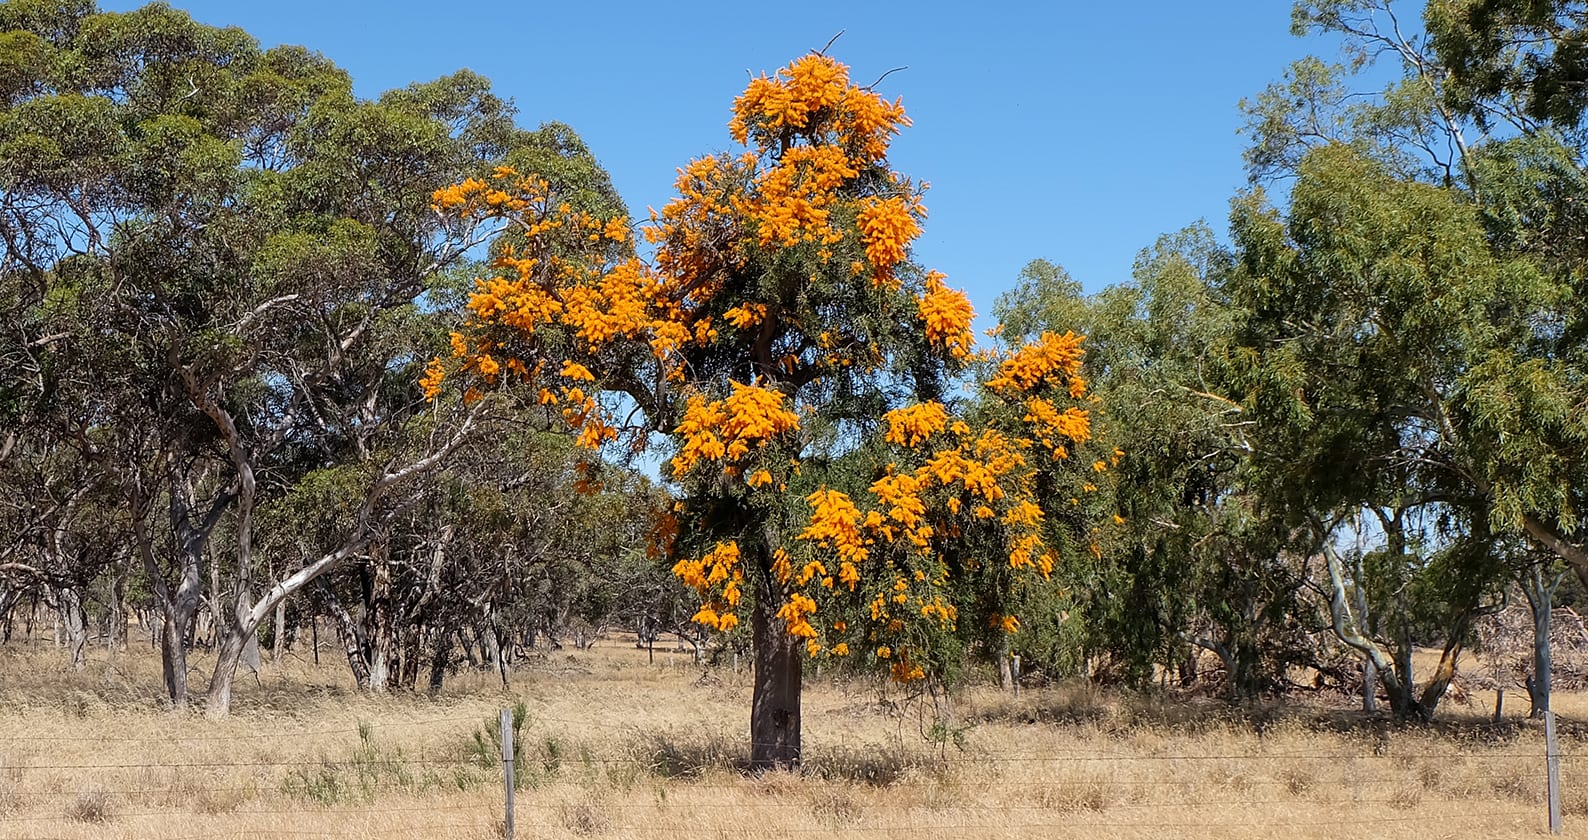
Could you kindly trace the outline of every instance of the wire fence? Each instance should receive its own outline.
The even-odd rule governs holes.
[[[479,715],[437,717],[353,727],[276,728],[254,733],[0,735],[0,837],[71,840],[88,837],[244,838],[257,837],[676,837],[706,826],[743,825],[752,836],[933,837],[942,836],[1031,837],[1212,832],[1290,832],[1293,837],[1332,836],[1340,831],[1416,825],[1452,836],[1509,831],[1527,834],[1561,826],[1560,763],[1576,764],[1556,743],[1434,748],[1272,748],[1178,752],[1165,745],[1123,743],[1046,749],[897,751],[835,741],[808,745],[804,772],[755,775],[737,772],[748,745],[741,742],[563,742],[546,725],[602,729],[598,723],[535,716],[536,738],[518,737],[505,709],[500,728]],[[184,747],[199,747],[222,755],[182,755]],[[1588,796],[1574,810],[1588,811]]]

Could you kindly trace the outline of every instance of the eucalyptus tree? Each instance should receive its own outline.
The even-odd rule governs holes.
[[[1121,675],[1138,682],[1149,679],[1157,666],[1180,670],[1183,679],[1195,679],[1195,647],[1213,652],[1223,664],[1231,697],[1244,697],[1283,685],[1289,665],[1320,663],[1308,640],[1316,622],[1301,596],[1309,580],[1307,564],[1290,551],[1285,532],[1258,510],[1266,489],[1250,466],[1257,434],[1234,386],[1229,340],[1238,325],[1239,312],[1227,302],[1224,287],[1235,257],[1201,223],[1164,238],[1137,258],[1133,280],[1087,295],[1059,269],[1040,260],[1026,267],[1016,288],[999,299],[996,311],[1006,331],[1016,337],[1070,322],[1087,333],[1084,373],[1097,400],[1099,440],[1122,455],[1111,479],[1101,484],[1118,516],[1097,556],[1078,555],[1068,571],[1077,591],[1088,594],[1073,620],[1083,625],[1089,648],[1117,662]]]
[[[653,510],[666,500],[647,479],[630,470],[609,464],[591,471],[568,440],[538,428],[533,415],[489,422],[449,463],[413,485],[401,512],[380,527],[370,551],[318,582],[315,593],[320,609],[334,620],[356,684],[372,692],[414,688],[425,671],[430,691],[438,690],[460,654],[477,665],[499,672],[505,684],[515,650],[538,643],[553,644],[571,630],[584,645],[593,640],[587,632],[617,620],[636,622],[652,598],[643,589],[661,583],[679,600],[685,591],[646,551]],[[316,556],[339,542],[349,529],[361,492],[361,484],[326,470],[266,512],[282,555]]]
[[[1527,116],[1532,105],[1514,99],[1516,87],[1475,87],[1463,80],[1448,29],[1451,14],[1483,4],[1433,3],[1424,17],[1432,37],[1386,2],[1331,2],[1298,5],[1297,26],[1341,34],[1358,64],[1385,57],[1399,72],[1378,95],[1353,95],[1350,69],[1308,60],[1248,106],[1254,140],[1249,159],[1257,180],[1285,178],[1285,208],[1275,209],[1261,189],[1239,198],[1232,218],[1242,267],[1231,277],[1232,300],[1247,312],[1239,340],[1246,358],[1243,400],[1262,421],[1270,450],[1289,454],[1274,466],[1300,494],[1290,510],[1314,512],[1314,547],[1329,557],[1335,627],[1343,640],[1383,668],[1398,713],[1429,715],[1455,668],[1467,625],[1511,574],[1498,547],[1504,534],[1526,534],[1588,577],[1588,557],[1571,535],[1579,532],[1588,426],[1579,408],[1588,394],[1582,365],[1581,246],[1563,223],[1581,195],[1582,175],[1571,131]],[[1438,639],[1445,656],[1421,698],[1413,694],[1409,647]],[[1367,516],[1374,545],[1359,552],[1357,569],[1341,549],[1341,528]],[[1421,604],[1373,605],[1374,592],[1417,593]]]
[[[476,240],[470,227],[442,222],[431,206],[436,189],[507,163],[540,172],[608,201],[616,200],[605,176],[571,130],[553,125],[534,133],[514,126],[512,105],[491,94],[487,81],[466,71],[364,100],[354,95],[348,75],[320,55],[292,46],[264,50],[242,30],[207,27],[160,3],[124,14],[99,13],[91,2],[13,1],[0,6],[7,99],[0,117],[0,237],[6,245],[7,301],[35,311],[76,307],[59,326],[15,338],[9,352],[36,360],[37,375],[12,389],[24,403],[78,402],[51,415],[68,424],[86,459],[121,486],[146,576],[163,608],[167,691],[177,704],[187,701],[186,633],[201,598],[206,557],[223,557],[227,607],[207,708],[225,714],[236,665],[253,643],[258,623],[285,597],[364,550],[379,521],[400,509],[381,498],[443,462],[468,433],[481,406],[431,411],[414,383],[425,359],[446,339],[426,291],[448,270],[466,261]],[[340,541],[297,565],[262,561],[255,551],[258,507],[332,464],[353,465],[363,498]],[[115,389],[64,389],[62,372]],[[224,522],[227,545],[214,544]]]
[[[1442,294],[1447,319],[1471,319],[1446,331],[1472,338],[1441,382],[1429,381],[1426,364],[1395,371],[1424,379],[1423,398],[1411,404],[1441,442],[1429,449],[1430,463],[1477,505],[1476,513],[1495,533],[1524,533],[1588,581],[1588,555],[1582,541],[1588,468],[1588,349],[1588,310],[1583,305],[1588,254],[1582,239],[1584,188],[1582,109],[1567,78],[1580,66],[1584,21],[1580,3],[1473,0],[1428,3],[1421,22],[1381,0],[1297,4],[1296,29],[1340,35],[1358,68],[1377,57],[1400,72],[1378,93],[1353,89],[1352,69],[1309,60],[1292,67],[1288,83],[1274,86],[1249,105],[1254,143],[1248,159],[1258,179],[1294,176],[1311,150],[1347,146],[1391,180],[1449,190],[1452,215],[1469,214],[1477,228],[1461,231],[1489,251],[1479,273],[1498,274],[1493,291],[1454,305]],[[1436,280],[1429,294],[1446,291]],[[1459,253],[1474,253],[1470,242]]]

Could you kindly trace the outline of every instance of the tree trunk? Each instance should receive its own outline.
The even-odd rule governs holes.
[[[69,661],[74,669],[82,669],[86,664],[86,652],[88,632],[86,617],[82,603],[81,595],[75,587],[65,586],[56,590],[56,599],[60,625],[63,632],[63,640],[68,652]]]
[[[1533,672],[1525,679],[1530,701],[1529,718],[1541,719],[1549,709],[1552,685],[1552,650],[1550,636],[1554,589],[1559,583],[1558,577],[1553,585],[1547,585],[1544,579],[1542,567],[1535,564],[1523,581],[1523,590],[1528,599],[1533,621]]]
[[[249,668],[251,673],[258,674],[262,664],[257,628],[257,622],[255,622],[255,629],[245,635],[239,662]],[[239,583],[239,590],[235,607],[235,621],[239,626],[248,622],[248,612],[254,601],[249,581],[245,580]]]
[[[274,632],[272,642],[272,663],[279,666],[283,659],[286,648],[285,638],[286,634],[286,598],[276,605],[274,620]]]
[[[1414,665],[1414,645],[1410,634],[1410,630],[1407,626],[1404,630],[1402,643],[1395,652],[1395,687],[1392,691],[1392,710],[1399,718],[1408,719],[1417,716]],[[1390,681],[1386,680],[1387,687]]]
[[[128,615],[126,607],[126,592],[131,566],[124,554],[112,583],[109,625],[107,635],[107,648],[125,650],[128,645]]]
[[[15,607],[20,601],[21,594],[20,590],[6,586],[3,582],[0,582],[0,626],[0,643],[9,643],[13,634],[14,611]]]
[[[1011,655],[1008,634],[1001,634],[996,655],[999,684],[1000,689],[1004,691],[1011,691],[1013,684],[1013,678],[1011,666]]]
[[[450,662],[455,632],[449,627],[444,626],[437,634],[430,667],[428,688],[431,694],[439,693],[442,688],[447,668]]]
[[[322,593],[325,604],[336,626],[338,638],[342,644],[345,656],[357,687],[361,690],[367,690],[370,683],[370,676],[363,635],[361,630],[328,587],[322,587]]]
[[[239,633],[226,633],[219,636],[217,647],[217,658],[206,701],[206,716],[212,719],[222,718],[229,713],[237,668],[244,656],[247,644],[243,635]]]
[[[1382,679],[1394,714],[1398,717],[1409,717],[1414,714],[1415,699],[1409,684],[1412,677],[1410,646],[1399,652],[1404,658],[1398,663],[1391,659],[1381,646],[1364,632],[1365,619],[1365,604],[1359,586],[1348,585],[1345,579],[1343,560],[1332,546],[1326,544],[1323,549],[1332,584],[1331,609],[1333,630],[1340,640],[1363,656]],[[1357,603],[1356,610],[1352,610],[1352,600]],[[1360,579],[1360,569],[1356,568],[1356,577]]]
[[[801,757],[801,682],[804,653],[798,640],[788,634],[781,618],[777,616],[778,602],[771,590],[770,574],[763,574],[752,615],[754,654],[754,685],[751,716],[751,770],[798,769]]]
[[[495,629],[488,618],[478,622],[476,631],[484,667],[499,669],[501,660],[501,650]]]
[[[371,583],[368,608],[370,617],[370,639],[368,660],[369,674],[369,691],[376,693],[384,693],[391,687],[393,676],[390,665],[394,645],[393,620],[391,598],[391,574],[387,543],[380,538],[370,544]]]
[[[186,630],[186,623],[191,621],[191,615],[184,618],[168,610],[163,613],[161,637],[162,671],[168,697],[177,708],[186,707],[188,690]]]
[[[482,667],[478,656],[476,656],[474,640],[470,638],[472,631],[465,625],[455,632],[463,650],[468,665],[473,669],[478,669]]]
[[[1377,693],[1377,679],[1378,669],[1370,659],[1363,662],[1362,708],[1365,713],[1371,714],[1378,712]]]
[[[131,500],[135,541],[148,579],[153,588],[161,615],[160,634],[163,679],[168,697],[176,708],[185,708],[188,698],[188,677],[187,656],[190,635],[202,595],[201,565],[207,541],[230,501],[224,492],[214,500],[202,520],[193,522],[193,487],[173,468],[169,493],[169,516],[179,565],[176,588],[173,592],[156,558],[147,520],[150,501],[138,484]]]
[[[480,637],[483,655],[491,666],[496,670],[505,690],[509,686],[509,678],[507,652],[501,644],[502,638],[498,630],[498,614],[494,603],[489,609],[486,618],[480,622],[478,633]]]
[[[254,485],[251,465],[239,444],[229,416],[211,401],[200,406],[226,430],[238,476],[239,486],[237,568],[240,594],[235,624],[227,628],[228,645],[235,640],[240,656],[252,637],[257,651],[256,631],[260,621],[283,600],[337,567],[367,547],[378,535],[378,528],[372,521],[375,507],[391,488],[430,471],[459,446],[471,433],[477,417],[473,412],[468,413],[453,435],[439,448],[399,469],[386,472],[365,491],[364,499],[353,518],[358,524],[337,549],[326,553],[268,587],[258,601],[250,603],[241,596],[251,594],[254,568],[251,547],[251,519]],[[222,676],[219,670],[212,676],[211,685],[218,699],[229,699],[230,672]],[[355,646],[349,648],[349,661],[357,679],[361,673],[354,653],[363,653]],[[212,716],[224,715],[228,706],[217,703],[208,710]],[[365,657],[364,686],[374,685],[367,669],[372,660]],[[221,659],[216,663],[235,670],[236,660]],[[389,673],[391,661],[383,657],[380,666]],[[383,689],[388,683],[383,677],[378,684]],[[345,611],[340,611],[339,620],[346,619]],[[335,604],[335,597],[327,597],[330,603]]]
[[[1464,633],[1464,628],[1458,628],[1444,648],[1433,677],[1425,687],[1417,703],[1416,710],[1417,715],[1426,721],[1431,720],[1450,683],[1456,675],[1458,659],[1463,648],[1460,638]]]
[[[1176,664],[1176,671],[1179,682],[1182,687],[1189,687],[1195,685],[1199,679],[1200,675],[1198,664],[1198,652],[1194,647],[1187,649],[1185,653]]]

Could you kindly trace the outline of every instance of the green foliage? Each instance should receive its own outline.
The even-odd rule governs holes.
[[[1588,74],[1588,38],[1583,29],[1585,5],[1571,0],[1432,0],[1423,14],[1432,47],[1448,67],[1452,80],[1446,95],[1450,105],[1484,122],[1524,119],[1570,131],[1580,127],[1588,98],[1582,82]]]
[[[469,759],[482,768],[502,768],[504,748],[499,718],[487,718],[483,725],[473,732],[469,750]],[[516,786],[521,786],[523,780],[527,780],[529,767],[526,757],[530,754],[523,735],[528,722],[527,705],[522,701],[516,701],[511,709],[510,729],[512,736],[512,761],[514,768]]]
[[[1095,429],[1103,446],[1123,453],[1092,500],[1094,520],[1120,515],[1094,555],[1080,547],[1066,554],[1064,600],[1021,613],[1035,616],[1011,642],[1028,666],[1061,675],[1081,672],[1091,658],[1103,673],[1140,686],[1162,669],[1182,666],[1196,645],[1216,650],[1226,661],[1230,693],[1243,696],[1282,684],[1289,664],[1310,654],[1302,640],[1313,629],[1298,601],[1304,578],[1284,558],[1282,533],[1255,509],[1264,492],[1251,471],[1252,425],[1231,386],[1238,361],[1228,345],[1240,318],[1223,291],[1234,260],[1205,224],[1160,239],[1137,258],[1134,280],[1088,296],[1058,268],[1040,261],[1027,267],[1017,288],[1001,298],[995,312],[1018,337],[1068,324],[1088,333],[1085,373],[1097,400]]]
[[[1469,622],[1514,572],[1504,542],[1523,531],[1588,575],[1588,556],[1568,537],[1580,530],[1585,469],[1580,405],[1588,392],[1582,372],[1581,246],[1572,223],[1585,181],[1560,99],[1537,98],[1491,60],[1522,62],[1544,76],[1557,72],[1536,58],[1577,36],[1559,28],[1525,45],[1519,20],[1547,5],[1477,2],[1430,3],[1425,36],[1378,1],[1299,4],[1297,26],[1344,35],[1352,66],[1324,71],[1317,61],[1297,66],[1288,89],[1273,88],[1251,106],[1254,177],[1293,176],[1285,209],[1273,208],[1259,189],[1237,199],[1231,221],[1241,261],[1226,287],[1241,316],[1235,344],[1235,388],[1257,424],[1257,470],[1280,493],[1269,504],[1293,528],[1326,547],[1349,531],[1360,542],[1341,604],[1356,598],[1357,621],[1397,651],[1413,636],[1458,650]],[[1403,75],[1375,95],[1347,96],[1353,71],[1387,55]],[[1395,653],[1404,689],[1397,710],[1411,708],[1409,654]]]
[[[281,792],[291,798],[324,806],[373,803],[377,798],[394,792],[413,793],[452,788],[468,790],[490,780],[491,776],[419,765],[418,769],[399,747],[390,747],[377,743],[372,725],[361,721],[358,728],[359,743],[345,759],[322,759],[318,765],[293,768],[281,784]]]
[[[435,190],[511,161],[576,190],[589,207],[620,205],[592,154],[566,126],[520,129],[512,105],[491,93],[488,81],[467,70],[365,100],[354,94],[349,76],[324,57],[299,47],[262,48],[244,31],[206,26],[163,3],[124,13],[101,13],[92,3],[0,3],[0,211],[7,234],[0,258],[0,302],[8,322],[23,327],[0,338],[0,415],[21,430],[28,458],[50,459],[54,449],[78,450],[76,471],[120,499],[127,528],[149,535],[145,585],[179,627],[191,621],[204,565],[219,557],[224,594],[249,613],[267,572],[280,581],[326,556],[343,563],[405,508],[384,475],[447,448],[461,427],[458,412],[428,411],[417,384],[424,361],[442,351],[455,320],[426,296],[438,277],[467,263],[471,233],[445,225],[431,209]],[[185,693],[185,665],[167,662],[173,700]],[[252,534],[255,519],[288,531]],[[277,549],[265,563],[253,555],[254,544]],[[166,528],[152,520],[170,510]]]

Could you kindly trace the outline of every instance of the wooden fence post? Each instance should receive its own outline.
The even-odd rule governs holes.
[[[1020,692],[1020,674],[1021,670],[1020,666],[1021,660],[1020,656],[1017,654],[1012,656],[1012,684],[1014,697],[1018,697]]]
[[[507,840],[513,840],[515,836],[514,772],[513,711],[504,707],[500,712],[502,756],[504,775],[505,801],[504,835]]]
[[[1562,822],[1560,789],[1559,756],[1555,715],[1553,711],[1545,710],[1545,725],[1549,821],[1549,829],[1552,834],[1562,834]]]

